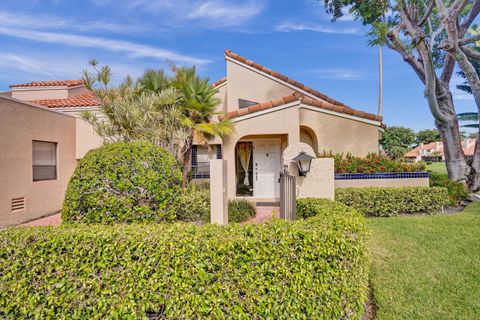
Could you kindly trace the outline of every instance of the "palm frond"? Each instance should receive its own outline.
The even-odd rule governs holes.
[[[464,113],[461,113],[457,114],[458,120],[461,121],[479,121],[479,113],[477,112],[468,112]]]
[[[474,128],[478,129],[479,128],[479,124],[467,124],[465,125],[460,126],[463,128]]]

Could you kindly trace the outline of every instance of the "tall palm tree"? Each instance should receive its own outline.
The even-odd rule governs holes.
[[[381,116],[382,111],[383,95],[383,64],[382,53],[382,49],[381,45],[378,45],[378,55],[379,75],[379,95],[378,106],[377,115]]]
[[[474,128],[479,129],[479,113],[475,112],[468,112],[464,113],[461,113],[457,114],[458,119],[460,122],[473,121],[477,123],[471,123],[463,125],[460,127],[469,128]]]
[[[179,151],[179,155],[183,166],[183,185],[186,186],[190,170],[190,165],[192,148],[194,141],[209,147],[208,142],[216,137],[222,137],[233,132],[233,125],[231,121],[227,119],[219,120],[213,117],[219,113],[215,110],[220,101],[215,96],[217,92],[209,83],[208,78],[202,78],[197,75],[195,67],[188,68],[182,67],[172,67],[175,74],[175,78],[172,83],[174,87],[182,92],[183,117],[181,119],[183,126],[184,139]]]

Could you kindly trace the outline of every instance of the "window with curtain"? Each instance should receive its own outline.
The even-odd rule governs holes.
[[[33,181],[38,181],[57,180],[57,144],[53,142],[33,141],[32,147],[33,173]]]

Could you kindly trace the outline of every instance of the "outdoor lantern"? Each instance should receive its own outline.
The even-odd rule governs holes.
[[[309,155],[302,151],[294,158],[292,160],[296,161],[299,171],[299,175],[302,176],[306,176],[309,171],[310,171],[311,163],[312,159],[316,158]]]

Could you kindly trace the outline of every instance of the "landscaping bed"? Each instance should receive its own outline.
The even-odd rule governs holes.
[[[366,232],[363,217],[354,210],[336,203],[337,209],[328,214],[324,212],[310,218],[293,222],[278,220],[260,225],[247,225],[233,224],[228,226],[206,225],[199,227],[188,223],[127,225],[66,225],[54,228],[22,228],[8,229],[0,233],[0,318],[63,318],[116,319],[153,317],[171,319],[223,318],[276,319],[308,318],[313,319],[361,318],[367,290]]]

